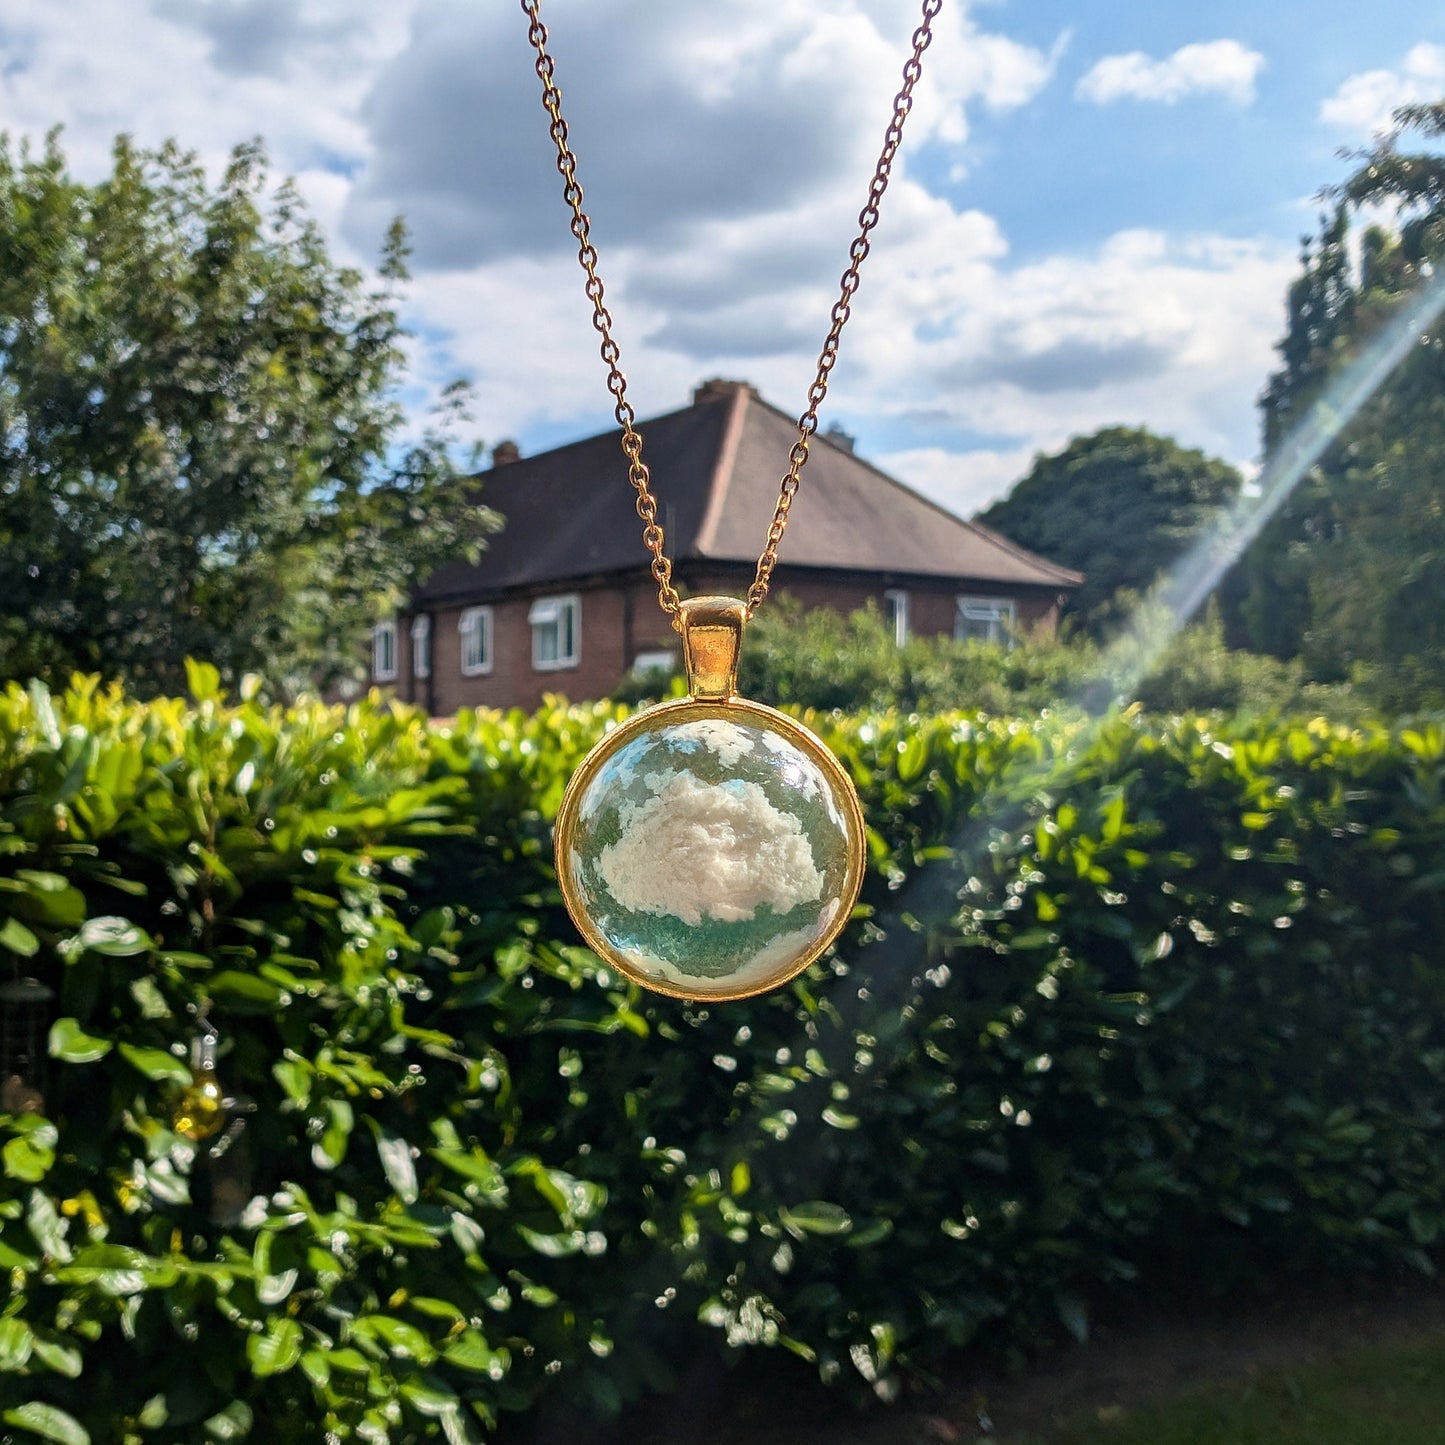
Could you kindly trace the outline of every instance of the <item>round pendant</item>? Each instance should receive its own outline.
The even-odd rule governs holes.
[[[820,740],[794,720],[766,706],[731,697],[693,697],[649,708],[615,729],[588,754],[566,790],[555,828],[558,875],[569,911],[592,949],[629,979],[658,992],[695,1000],[739,999],[785,984],[825,950],[848,918],[862,881],[865,853],[863,816],[851,779]]]

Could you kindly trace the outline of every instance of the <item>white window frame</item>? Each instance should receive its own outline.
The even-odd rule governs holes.
[[[534,671],[545,672],[578,667],[580,659],[581,605],[577,593],[536,598],[530,607],[528,617],[532,638],[532,663]],[[547,657],[541,644],[549,629],[555,629],[555,656]],[[564,640],[570,643],[570,648],[564,649]]]
[[[957,595],[956,600],[954,635],[956,641],[977,640],[1001,644],[1007,649],[1013,646],[1016,607],[1013,599],[987,596]],[[986,630],[981,633],[968,629],[970,624],[982,624]]]
[[[895,645],[901,648],[908,639],[910,623],[910,594],[904,589],[888,589],[884,591],[885,611],[885,622],[889,621],[891,616]]]
[[[488,606],[475,606],[463,610],[458,621],[460,671],[463,676],[476,676],[490,674],[494,666],[493,642],[494,630],[493,609]],[[473,649],[473,638],[480,638],[479,644]],[[469,652],[474,651],[475,655],[469,657]]]
[[[641,677],[653,672],[665,671],[674,674],[678,668],[678,660],[675,652],[665,649],[643,650],[635,655],[630,673],[635,677]]]
[[[377,682],[388,682],[396,680],[398,643],[396,618],[379,620],[373,627],[372,642],[372,679]]]
[[[432,619],[428,614],[419,614],[413,618],[410,627],[412,677],[423,680],[430,678],[431,666]]]

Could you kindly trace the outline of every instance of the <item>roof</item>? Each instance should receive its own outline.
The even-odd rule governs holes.
[[[450,563],[437,570],[418,591],[417,601],[439,602],[541,587],[645,568],[648,563],[617,430],[495,467],[479,476],[480,500],[504,516],[505,526],[476,564]],[[857,571],[1067,589],[1080,585],[1082,575],[1030,553],[983,525],[957,517],[819,433],[814,439],[780,552],[779,566]],[[638,424],[670,555],[677,561],[753,564],[763,545],[798,424],[741,382],[708,382],[699,388],[690,407]]]

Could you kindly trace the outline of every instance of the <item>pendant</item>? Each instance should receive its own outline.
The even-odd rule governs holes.
[[[865,863],[864,821],[854,785],[838,761],[812,732],[775,709],[735,696],[736,676],[745,603],[733,598],[705,597],[683,600],[680,625],[690,696],[641,711],[608,734],[588,754],[566,788],[555,826],[557,872],[567,909],[592,950],[629,980],[659,993],[699,1001],[740,999],[781,986],[821,955],[846,923],[860,889]]]

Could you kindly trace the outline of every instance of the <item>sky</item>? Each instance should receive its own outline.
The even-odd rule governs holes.
[[[1302,237],[1318,224],[1320,188],[1338,180],[1398,104],[1445,96],[1445,9],[1435,0],[1217,0],[1209,6],[1165,0],[946,0],[821,419],[854,435],[860,454],[965,516],[1009,489],[1036,456],[1105,425],[1144,426],[1251,470],[1258,457],[1257,399],[1272,366]],[[5,0],[0,6],[0,131],[35,142],[56,125],[75,174],[99,180],[118,132],[148,147],[173,137],[218,173],[233,145],[261,136],[277,174],[293,176],[341,262],[374,265],[390,220],[404,217],[415,249],[403,310],[412,333],[407,399],[416,414],[456,376],[472,382],[474,437],[516,440],[527,454],[608,429],[612,414],[519,6],[509,0]],[[785,412],[801,412],[918,12],[913,0],[542,0],[632,403],[641,419],[686,405],[696,384],[715,376],[747,380]]]

